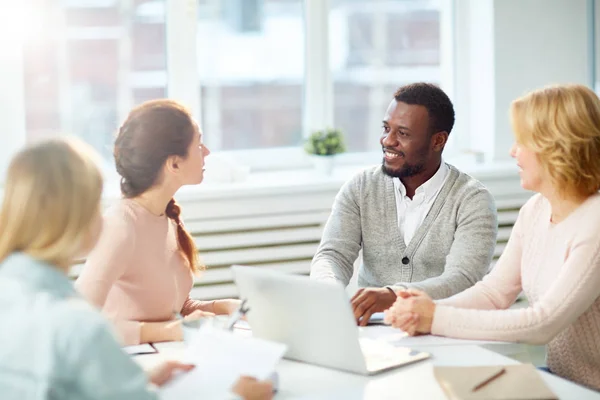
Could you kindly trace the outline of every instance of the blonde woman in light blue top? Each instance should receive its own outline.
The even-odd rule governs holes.
[[[67,274],[69,266],[92,249],[102,229],[100,206],[102,179],[94,160],[93,150],[79,141],[52,140],[30,147],[17,154],[9,168],[0,215],[0,313],[2,324],[0,331],[0,396],[1,400],[84,399],[158,399],[153,388],[168,382],[176,370],[190,370],[193,366],[172,362],[161,365],[147,376],[131,358],[123,352],[102,315],[77,294]],[[270,399],[271,385],[242,378],[233,390],[246,399]]]

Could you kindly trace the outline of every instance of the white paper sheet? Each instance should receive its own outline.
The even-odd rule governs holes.
[[[175,342],[157,342],[153,343],[153,346],[159,353],[164,352],[170,352],[168,353],[177,352],[185,352],[185,344],[184,342],[176,341],[178,342],[173,341]]]
[[[248,322],[244,320],[241,320],[235,323],[237,324],[234,325],[234,329],[251,330],[251,328]]]
[[[374,326],[363,327],[359,328],[360,337],[382,340],[394,345],[410,347],[427,346],[439,346],[462,345],[480,345],[489,344],[508,343],[506,342],[471,340],[459,339],[430,335],[410,336],[398,329],[385,325],[378,325]]]
[[[155,353],[157,352],[155,348],[154,348],[149,344],[139,344],[141,345],[124,346],[123,349],[125,352],[131,355],[142,354],[148,354]]]
[[[286,346],[281,344],[245,336],[237,335],[230,332],[207,327],[199,329],[186,351],[185,359],[197,367],[160,389],[160,399],[167,400],[204,399],[223,398],[240,376],[251,376],[260,380],[267,379],[274,371],[277,364],[285,352]]]

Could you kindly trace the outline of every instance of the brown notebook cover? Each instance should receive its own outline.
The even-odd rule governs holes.
[[[517,364],[519,365],[497,366],[455,367],[434,367],[434,375],[447,396],[451,400],[558,400],[557,396],[549,389],[541,377],[539,371],[531,364]],[[503,367],[506,371],[479,389],[474,391],[475,387],[500,371]]]

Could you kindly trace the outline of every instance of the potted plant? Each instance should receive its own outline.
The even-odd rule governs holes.
[[[330,175],[333,169],[335,155],[345,152],[346,149],[343,134],[339,129],[328,128],[323,130],[319,130],[312,133],[306,141],[304,148],[307,153],[313,156],[313,162],[317,170],[327,175]]]

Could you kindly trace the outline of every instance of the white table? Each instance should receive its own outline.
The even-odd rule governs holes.
[[[517,361],[476,345],[461,344],[453,345],[417,345],[419,338],[410,338],[415,341],[411,347],[431,353],[432,357],[428,360],[405,366],[380,374],[368,377],[288,360],[282,360],[277,369],[279,376],[279,391],[274,399],[340,399],[357,400],[386,399],[446,399],[433,374],[433,366],[472,366],[517,364]],[[588,389],[551,374],[540,371],[541,376],[560,399],[575,399],[579,400],[596,399],[600,400],[600,393]],[[185,351],[184,343],[164,343],[156,345],[160,353],[135,356],[135,360],[145,368],[150,368],[166,359],[181,359]],[[424,344],[429,342],[425,336],[422,340]],[[488,343],[487,347],[494,347]]]

